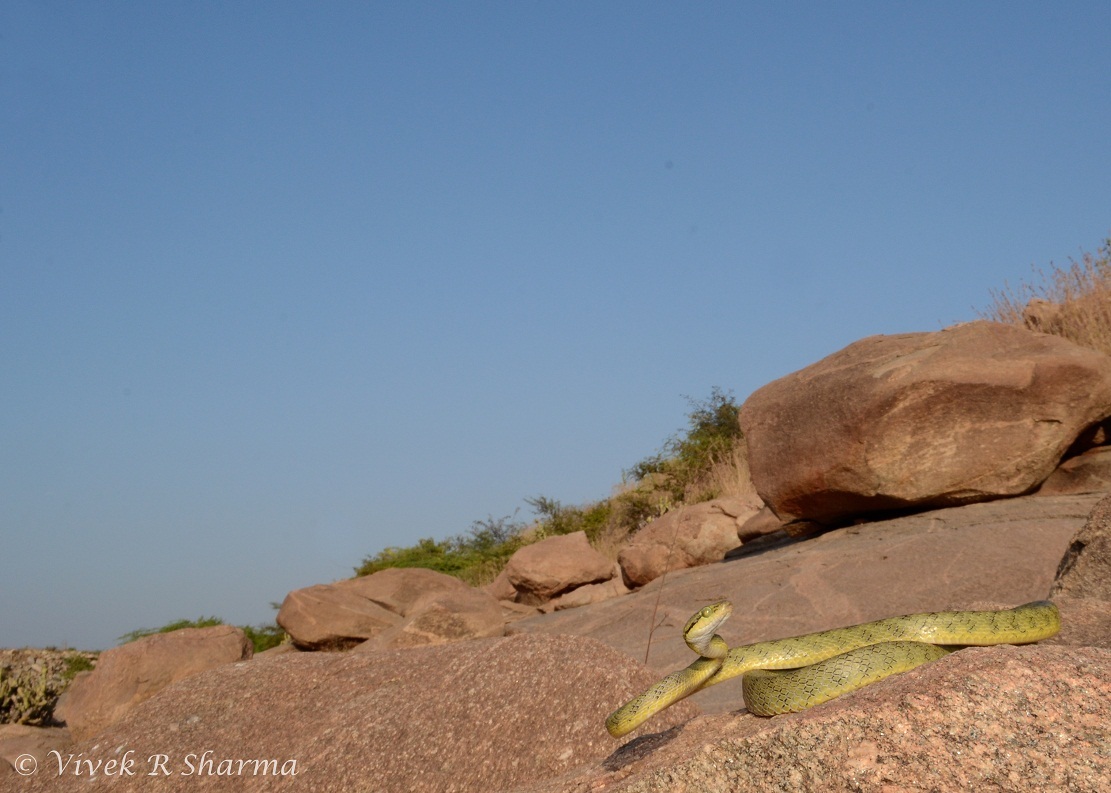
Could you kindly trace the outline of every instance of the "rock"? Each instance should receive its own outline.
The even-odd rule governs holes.
[[[747,556],[741,550],[720,563],[669,573],[661,587],[659,579],[629,595],[589,606],[519,620],[506,628],[510,633],[537,632],[582,635],[598,639],[642,661],[650,641],[649,665],[661,676],[690,664],[694,656],[681,637],[684,624],[699,607],[724,598],[735,603],[734,615],[718,631],[731,646],[839,627],[902,614],[978,607],[986,601],[1005,608],[1045,598],[1068,543],[1085,522],[1100,496],[1029,496],[951,508],[862,525],[839,528],[805,541],[786,542]],[[741,703],[740,681],[730,681],[696,694],[692,700],[709,713],[736,709]]]
[[[252,645],[242,630],[232,626],[220,625],[206,628],[189,628],[147,636],[101,653],[95,670],[78,674],[60,699],[54,713],[56,719],[65,722],[75,740],[82,740],[99,732],[119,719],[132,708],[172,683],[212,668],[251,658]]]
[[[456,593],[473,591],[471,587],[456,577],[425,568],[394,568],[382,570],[372,574],[341,582],[345,586],[349,586],[363,597],[400,616],[408,617],[433,595],[447,592]]]
[[[1111,448],[1105,446],[1095,448],[1082,454],[1064,460],[1038,488],[1037,493],[1047,495],[1073,494],[1106,491],[1111,490]]]
[[[738,538],[742,543],[751,541],[760,537],[775,533],[783,528],[783,523],[770,508],[764,506],[740,525],[737,532]]]
[[[1075,598],[1064,595],[1055,595],[1052,600],[1059,608],[1061,615],[1061,630],[1058,635],[1041,643],[1099,647],[1111,649],[1111,602],[1094,598]]]
[[[1111,495],[1100,500],[1090,514],[1084,526],[1072,539],[1060,563],[1050,591],[1050,598],[1060,596],[1093,598],[1104,601],[1111,601]]]
[[[509,579],[507,571],[503,568],[494,581],[484,587],[487,592],[500,601],[514,601],[517,596],[517,591]]]
[[[589,545],[584,531],[555,536],[521,548],[512,555],[505,569],[507,577],[517,592],[517,600],[528,605],[539,605],[574,588],[607,580],[613,576],[613,563]]]
[[[324,585],[318,585],[288,593],[278,616],[278,622],[290,635],[294,645],[305,650],[343,650],[370,642],[366,649],[414,646],[470,638],[500,635],[504,632],[504,619],[496,600],[486,592],[471,587],[455,577],[422,568],[385,569],[370,575]]]
[[[1026,493],[1046,479],[1082,429],[1111,416],[1111,358],[1062,339],[1003,324],[977,321],[935,332],[871,337],[857,342],[815,364],[760,388],[743,403],[738,417],[747,441],[753,482],[764,501],[783,519],[806,518],[831,524],[870,512],[943,507]]]
[[[415,601],[405,609],[405,620],[361,644],[354,651],[361,652],[379,649],[414,647],[477,638],[500,636],[505,633],[505,620],[501,606],[491,595],[484,591],[471,588],[461,582],[463,589],[433,592]]]
[[[276,621],[290,636],[295,647],[304,650],[346,650],[402,622],[401,616],[372,601],[359,591],[365,578],[360,578],[328,584],[315,585],[290,592],[283,601]]]
[[[620,552],[618,558],[625,583],[631,587],[639,587],[667,572],[721,561],[726,553],[739,545],[738,535],[740,527],[759,511],[759,507],[742,505],[731,499],[716,499],[669,511],[640,530]]]
[[[1103,791],[1111,774],[1111,733],[1105,727],[1111,717],[1111,651],[1094,648],[1035,646],[970,648],[798,714],[762,719],[746,713],[700,717],[678,729],[628,742],[605,760],[555,779],[515,788],[515,793],[557,793],[603,789],[615,793],[768,790],[796,792],[847,790],[881,793],[912,790]]]
[[[616,747],[603,725],[612,698],[627,697],[651,683],[654,675],[611,648],[586,638],[559,636],[519,636],[369,653],[296,653],[265,662],[225,666],[162,691],[97,737],[72,748],[91,760],[115,757],[116,747],[126,747],[138,761],[136,776],[89,779],[41,772],[20,786],[21,793],[102,790],[118,793],[153,790],[166,793],[206,790],[272,790],[286,782],[296,789],[319,791],[371,790],[394,791],[501,791],[603,760]],[[255,775],[252,764],[234,778],[184,774],[189,754],[196,768],[205,749],[213,751],[210,768],[215,775],[222,759],[275,759],[274,774],[295,759],[295,778]],[[659,718],[664,727],[692,718],[698,709],[684,702]],[[164,754],[173,776],[146,777],[148,756]]]
[[[28,761],[19,758],[30,755],[38,766],[42,766],[48,759],[47,755],[52,750],[63,750],[73,741],[70,732],[67,728],[49,727],[36,727],[18,724],[1,724],[0,729],[0,766],[5,760],[12,766],[20,762],[25,764],[24,771]]]
[[[560,610],[580,607],[622,595],[627,594],[630,590],[624,584],[619,572],[615,572],[614,577],[602,583],[585,585],[572,590],[550,601],[542,608],[546,611]]]

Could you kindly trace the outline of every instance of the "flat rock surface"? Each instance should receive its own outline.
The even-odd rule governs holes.
[[[647,665],[661,675],[687,665],[695,658],[680,636],[687,619],[702,605],[726,598],[735,604],[734,614],[719,632],[731,646],[832,628],[908,613],[1014,605],[1045,598],[1066,548],[1104,493],[1077,496],[1025,497],[952,508],[834,530],[818,537],[684,571],[673,572],[630,595],[579,609],[538,616],[510,624],[509,632],[566,633],[593,637],[643,662],[651,624],[656,624]],[[698,693],[690,699],[709,713],[742,707],[739,678]],[[614,693],[608,700],[613,709],[622,704]]]

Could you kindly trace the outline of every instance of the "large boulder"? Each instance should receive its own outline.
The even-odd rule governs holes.
[[[1027,493],[1048,477],[1081,431],[1111,415],[1111,358],[1060,338],[998,323],[976,321],[937,332],[868,337],[808,367],[760,388],[743,404],[738,418],[747,440],[752,478],[759,494],[779,517],[834,523],[868,512],[949,506]]]
[[[244,791],[284,789],[315,791],[504,791],[605,759],[616,747],[603,725],[614,700],[629,699],[652,683],[656,676],[626,656],[598,642],[573,636],[514,636],[411,649],[356,653],[293,653],[269,661],[221,668],[162,692],[92,741],[68,750],[94,763],[129,756],[134,762],[134,776],[77,776],[44,766],[35,776],[21,781],[20,793],[64,793],[68,791]],[[698,713],[693,704],[680,703],[653,720],[653,730],[674,726]],[[158,755],[166,759],[161,767],[154,766]]]
[[[400,615],[383,607],[360,592],[367,577],[342,581],[330,584],[319,584],[288,592],[280,608],[276,621],[290,636],[295,647],[304,650],[347,650],[401,623],[402,619]]]
[[[728,552],[741,544],[738,536],[740,527],[759,512],[761,506],[736,499],[716,499],[669,511],[640,530],[620,552],[618,558],[626,585],[637,588],[667,572],[721,561]]]
[[[190,628],[148,636],[101,653],[95,669],[77,675],[56,706],[53,716],[66,724],[76,741],[96,734],[119,719],[129,710],[172,683],[215,667],[252,658],[252,644],[241,629],[225,625],[204,628]]]
[[[434,644],[461,639],[501,635],[504,631],[504,619],[496,600],[485,591],[474,589],[455,577],[422,568],[400,568],[380,571],[370,575],[329,584],[312,586],[288,593],[276,620],[290,635],[295,647],[306,650],[344,650],[370,641],[369,649]]]
[[[506,577],[517,592],[516,601],[532,605],[540,605],[564,593],[581,586],[602,582],[614,577],[613,563],[590,545],[583,531],[554,536],[521,548],[512,555],[505,569]]]

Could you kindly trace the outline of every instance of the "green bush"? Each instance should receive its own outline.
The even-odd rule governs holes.
[[[65,680],[70,681],[79,673],[85,671],[90,671],[95,667],[95,663],[84,655],[70,655],[65,660],[65,668],[63,674]]]
[[[533,529],[532,536],[535,541],[550,536],[563,535],[583,531],[591,543],[595,542],[609,525],[613,510],[611,503],[607,500],[581,506],[564,506],[559,501],[542,496],[538,496],[524,500],[533,508],[539,519]]]
[[[283,629],[275,623],[252,626],[241,626],[247,637],[252,642],[254,654],[275,647],[283,643],[287,635]]]
[[[650,484],[652,489],[666,491],[673,503],[705,501],[718,495],[711,483],[711,475],[715,466],[727,460],[742,437],[738,419],[739,408],[731,393],[714,386],[709,397],[702,401],[686,398],[690,407],[687,430],[668,439],[660,452],[634,465],[626,474],[635,481]]]
[[[121,645],[151,635],[166,633],[186,628],[202,628],[228,624],[220,618],[203,616],[195,620],[180,619],[158,628],[150,629],[139,629],[125,634],[117,639]],[[271,648],[280,644],[284,641],[286,634],[277,624],[263,624],[256,626],[240,626],[251,642],[256,653]]]
[[[525,525],[513,521],[513,515],[496,518],[491,516],[484,520],[474,521],[468,532],[442,541],[426,538],[420,539],[417,545],[403,548],[391,547],[365,558],[360,566],[354,569],[356,576],[365,576],[384,569],[414,567],[424,568],[455,576],[473,585],[480,585],[492,581],[515,551],[523,544],[520,534]]]

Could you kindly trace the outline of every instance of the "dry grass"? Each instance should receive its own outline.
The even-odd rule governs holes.
[[[707,477],[708,488],[720,497],[733,498],[743,498],[755,495],[756,490],[751,478],[747,454],[747,445],[743,437],[737,439],[728,457],[714,464]]]
[[[1050,265],[1050,273],[1034,268],[1035,284],[1022,283],[1016,290],[1008,287],[992,293],[993,303],[989,309],[978,313],[982,318],[1016,325],[1061,336],[1083,346],[1111,355],[1111,237],[1100,248],[1097,254],[1083,253],[1079,261],[1071,258],[1067,266]]]

